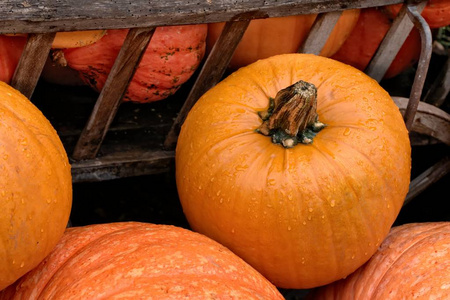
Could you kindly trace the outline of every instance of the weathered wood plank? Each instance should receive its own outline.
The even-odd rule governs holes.
[[[250,20],[241,21],[227,22],[224,27],[222,32],[212,49],[204,64],[200,73],[192,89],[171,128],[164,143],[164,148],[168,150],[174,150],[180,129],[188,113],[200,96],[216,84],[222,77],[229,63],[234,52],[250,22]]]
[[[54,39],[55,33],[47,33],[43,34],[31,34],[29,35],[24,49],[10,84],[24,95],[28,98],[31,98],[51,48],[52,43]]]
[[[342,11],[336,11],[323,14],[319,14],[316,19],[309,33],[307,38],[301,46],[298,51],[300,53],[309,53],[319,55],[338,20],[342,13]]]
[[[321,13],[356,8],[371,7],[392,4],[402,3],[402,0],[301,0],[295,1],[289,0],[267,1],[253,0],[241,1],[227,0],[217,1],[207,0],[199,1],[177,0],[130,0],[63,0],[59,1],[45,0],[3,0],[0,6],[0,33],[29,32],[27,33],[66,31],[97,29],[113,29],[201,23],[222,22],[249,18],[249,12],[251,18],[278,17],[288,15],[316,13]]]
[[[450,57],[448,57],[442,69],[435,80],[433,84],[428,91],[425,96],[423,101],[439,107],[445,102],[447,96],[450,92]]]
[[[134,28],[129,31],[127,36],[102,90],[95,105],[92,113],[78,141],[72,156],[76,160],[86,159],[95,157],[98,151],[112,121],[116,113],[122,98],[137,67],[151,39],[155,28]]]

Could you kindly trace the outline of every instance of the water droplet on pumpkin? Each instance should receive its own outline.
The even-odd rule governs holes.
[[[211,177],[210,181],[212,182],[216,179],[214,177]]]
[[[223,198],[220,198],[219,201],[219,203],[223,203]]]
[[[12,260],[12,264],[14,265],[15,264],[15,260]]]
[[[349,136],[350,134],[350,128],[346,128],[343,133],[344,136]]]
[[[310,211],[308,212],[313,212],[313,208],[310,207],[308,210]]]
[[[292,229],[291,226],[288,226],[287,229],[289,231],[293,230]]]
[[[20,268],[23,268],[25,263],[23,261],[20,266]]]
[[[235,234],[233,233],[235,233],[235,229],[233,229],[235,228],[231,229],[231,233]]]
[[[312,218],[310,214],[307,218],[309,220],[313,219]]]
[[[40,232],[43,233],[44,231],[44,229],[41,229]]]
[[[335,200],[331,200],[330,202],[330,206],[333,207],[334,207],[336,203],[335,204]]]
[[[4,154],[3,157],[4,160],[8,160],[9,156],[8,154]]]
[[[201,190],[202,188],[202,186],[198,186],[198,189]]]
[[[218,190],[216,194],[218,197],[221,193],[220,189],[219,192]]]
[[[270,179],[266,182],[268,182],[268,185],[273,185],[277,182],[276,181],[275,179]]]
[[[355,259],[355,255],[352,255],[351,258],[352,260]]]
[[[321,218],[324,219],[325,217],[325,215],[322,215]]]
[[[49,204],[51,203],[51,199],[49,198],[45,201]]]
[[[302,224],[305,225],[306,225],[306,221],[303,221]]]

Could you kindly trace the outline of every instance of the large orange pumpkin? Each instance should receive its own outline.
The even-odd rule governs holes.
[[[426,5],[424,9],[421,14],[422,16],[427,22],[430,28],[437,28],[446,26],[450,24],[450,0],[428,0]],[[392,14],[396,15],[400,10],[403,4],[397,4],[393,5],[386,6],[387,9],[391,11]]]
[[[0,300],[26,299],[182,299],[284,299],[277,289],[260,274],[226,248],[210,239],[194,232],[179,227],[132,222],[70,227],[52,253],[38,266],[0,294]]]
[[[450,292],[450,222],[435,222],[431,223],[414,223],[406,224],[393,228],[378,250],[367,263],[345,279],[315,290],[309,295],[310,299],[318,300],[327,299],[343,299],[347,300],[356,299],[448,299]]]
[[[0,195],[0,290],[11,284],[20,277],[40,263],[51,251],[63,234],[68,221],[72,202],[72,189],[71,172],[68,158],[61,142],[55,130],[44,116],[32,103],[16,90],[3,82],[0,83]]]
[[[292,53],[296,53],[301,45],[305,40],[317,16],[316,14],[310,14],[264,19],[252,20],[243,36],[234,53],[229,66],[233,70],[249,64],[257,60],[279,54]],[[344,10],[320,54],[327,57],[335,53],[340,47],[349,35],[358,20],[359,10]],[[221,33],[225,23],[209,23],[208,28],[207,44],[209,50],[214,45]]]
[[[188,80],[197,68],[203,58],[205,51],[207,28],[206,24],[193,25],[158,27],[155,32],[124,97],[124,101],[142,102],[150,102],[164,99],[176,92],[182,84]],[[94,44],[84,47],[63,50],[65,60],[68,66],[78,71],[86,83],[98,91],[102,89],[128,32],[128,30],[109,30],[105,36]]]
[[[189,113],[181,129],[176,150],[176,183],[184,212],[192,228],[222,243],[248,262],[280,288],[308,288],[325,284],[345,277],[368,260],[388,233],[402,205],[409,186],[411,161],[409,137],[400,112],[388,94],[371,78],[354,68],[324,57],[304,54],[286,54],[262,60],[236,71],[202,96]],[[274,108],[269,104],[274,96]]]
[[[358,22],[342,46],[331,58],[353,66],[363,71],[368,65],[392,24],[394,16],[387,13],[385,10],[377,8],[366,8],[361,10]],[[411,67],[418,61],[420,55],[421,43],[419,31],[415,28],[413,28],[391,64],[386,72],[384,78],[391,78],[397,75]]]

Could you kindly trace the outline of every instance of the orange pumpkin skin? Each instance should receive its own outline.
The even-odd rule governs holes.
[[[366,68],[392,24],[393,16],[389,16],[385,11],[377,8],[367,8],[361,10],[358,22],[349,36],[345,41],[342,46],[331,58],[345,63],[362,70]],[[413,28],[396,56],[386,72],[384,78],[387,79],[396,76],[412,66],[419,60],[421,45],[420,35],[417,29]]]
[[[450,25],[450,1],[446,0],[428,0],[426,5],[424,9],[421,14],[431,28],[438,28]],[[393,14],[397,15],[400,10],[402,6],[400,3],[395,5],[390,5],[385,7]]]
[[[188,230],[168,225],[160,225],[132,222],[125,222],[69,228],[52,253],[38,266],[0,294],[0,299],[10,300],[19,299],[144,299],[274,299],[284,299],[275,287],[246,263],[223,246],[204,236]]]
[[[345,279],[320,288],[311,293],[310,298],[315,300],[330,299],[422,299],[447,299],[450,292],[450,222],[436,222],[434,223],[412,223],[394,227],[378,250],[367,263]]]
[[[35,106],[19,92],[3,82],[0,82],[0,114],[1,118],[0,127],[0,217],[0,260],[0,290],[11,284],[20,277],[40,263],[51,251],[63,234],[68,221],[72,202],[72,184],[70,167],[66,153],[56,132],[49,122]]]
[[[9,84],[10,83],[15,71],[26,43],[26,38],[22,37],[15,37],[0,35],[0,80]]]
[[[202,96],[191,110],[181,129],[176,150],[176,183],[183,210],[193,229],[218,241],[240,256],[276,285],[285,288],[309,288],[322,285],[345,277],[367,261],[388,233],[401,207],[409,186],[411,160],[408,134],[399,111],[387,93],[375,81],[356,69],[333,60],[318,56],[303,54],[285,54],[256,62],[235,72]],[[287,149],[272,143],[270,138],[254,131],[262,124],[257,112],[267,109],[270,97],[300,79],[312,83],[318,88],[317,112],[320,120],[327,125],[315,138],[312,144]]]
[[[123,101],[131,101],[140,103],[151,102],[164,99],[175,93],[183,83],[187,81],[198,67],[204,56],[205,51],[207,28],[207,24],[193,25],[158,27],[156,30],[124,97]],[[78,71],[86,83],[98,91],[102,89],[128,32],[128,30],[109,30],[105,36],[94,44],[85,47],[62,50],[69,67]]]
[[[301,45],[306,39],[313,24],[317,16],[315,13],[308,15],[301,15],[273,18],[252,20],[238,45],[230,62],[229,68],[234,70],[264,58],[279,54],[292,53],[296,53]],[[327,57],[335,53],[340,47],[348,36],[353,28],[356,24],[360,10],[347,10],[343,12],[320,54]],[[210,51],[220,35],[225,23],[210,23],[208,27],[207,46]]]

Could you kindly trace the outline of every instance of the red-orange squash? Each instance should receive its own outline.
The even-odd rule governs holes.
[[[392,24],[393,17],[391,17],[384,10],[377,8],[367,8],[361,10],[358,22],[342,46],[331,58],[348,64],[362,70],[366,68]],[[397,75],[411,67],[418,61],[420,54],[420,35],[417,29],[412,30],[385,74],[384,78],[391,78]]]
[[[296,53],[301,45],[305,40],[317,16],[315,13],[308,15],[302,15],[252,20],[249,25],[234,53],[229,66],[233,70],[249,64],[257,60],[279,54],[292,53]],[[320,54],[327,57],[335,53],[340,47],[349,35],[356,23],[359,15],[359,10],[344,10]],[[220,35],[225,23],[210,23],[208,26],[208,33],[207,42],[208,48],[210,50]]]
[[[431,223],[412,223],[394,227],[378,250],[367,263],[345,279],[315,290],[310,294],[310,299],[318,300],[327,299],[331,300],[374,299],[421,299],[425,300],[434,299],[448,299],[450,292],[450,222],[433,222]]]
[[[203,58],[205,51],[207,28],[207,24],[171,26],[157,28],[124,97],[123,101],[130,101],[142,103],[164,99],[176,92],[182,84],[188,80],[197,68]],[[109,30],[105,36],[97,42],[85,47],[63,50],[65,60],[68,66],[78,71],[86,83],[98,91],[102,89],[128,32],[128,30]]]
[[[446,26],[450,24],[450,0],[428,0],[426,5],[424,9],[421,14],[431,28],[437,28]],[[400,10],[402,6],[401,4],[391,5],[385,7],[392,12],[395,16]]]
[[[41,112],[24,96],[4,82],[0,82],[0,212],[0,290],[11,284],[40,263],[50,252],[62,236],[68,222],[72,201],[72,188],[71,171],[67,155],[55,130]]]
[[[15,37],[3,35],[0,35],[0,81],[2,81],[9,84],[10,83],[26,43],[26,38],[22,37]]]
[[[36,299],[209,299],[284,299],[277,289],[266,279],[228,249],[208,238],[192,231],[168,225],[158,225],[134,222],[125,222],[69,228],[52,253],[38,266],[0,294],[0,299],[8,300],[23,299],[31,300]]]
[[[411,158],[409,137],[399,110],[390,97],[374,80],[355,68],[324,57],[305,54],[286,54],[264,59],[236,71],[202,96],[189,113],[181,129],[176,150],[176,183],[183,210],[193,229],[218,241],[243,258],[277,286],[285,288],[309,288],[326,284],[349,275],[369,259],[388,233],[402,205],[409,187]]]

